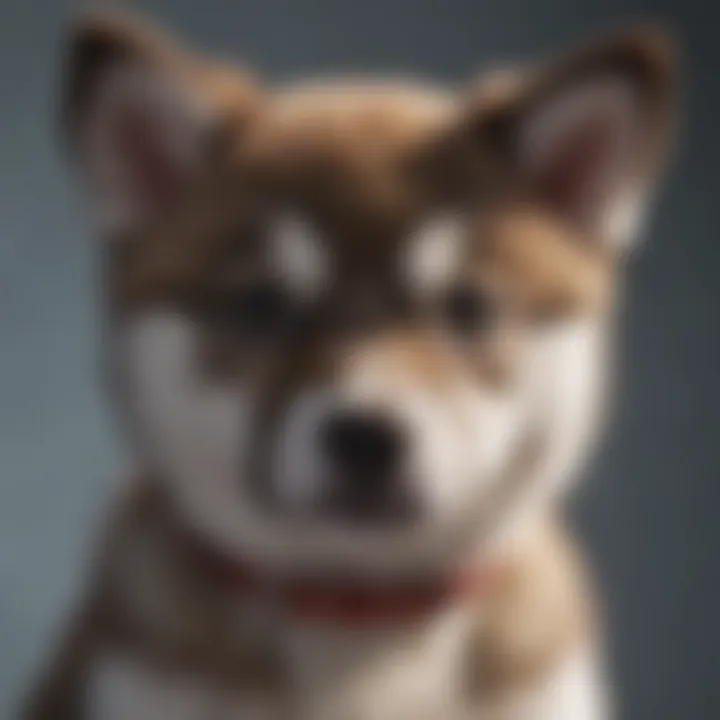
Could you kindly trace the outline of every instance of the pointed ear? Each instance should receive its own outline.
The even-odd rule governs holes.
[[[135,232],[182,207],[188,195],[207,175],[218,131],[226,120],[250,111],[254,98],[254,89],[239,71],[232,78],[180,48],[166,37],[135,20],[106,15],[88,17],[78,22],[70,38],[63,103],[63,127],[65,139],[86,183],[101,230],[113,233]]]
[[[637,233],[655,184],[668,158],[676,119],[676,63],[674,47],[666,35],[656,29],[642,28],[600,40],[534,72],[519,74],[498,93],[498,87],[475,98],[473,131],[479,133],[487,147],[524,191],[599,240],[621,250],[631,244]]]

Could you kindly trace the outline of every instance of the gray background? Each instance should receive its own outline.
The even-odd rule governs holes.
[[[589,32],[643,17],[661,18],[674,27],[686,49],[688,117],[680,156],[659,206],[646,248],[631,268],[619,417],[601,457],[576,501],[576,516],[591,552],[608,601],[615,672],[624,719],[690,720],[720,718],[720,615],[719,523],[720,401],[718,317],[720,250],[717,240],[717,130],[720,106],[718,12],[708,0],[257,0],[159,0],[137,3],[202,47],[245,58],[275,79],[328,70],[417,72],[434,78],[466,78],[489,61],[547,52]],[[82,223],[80,207],[56,146],[53,127],[59,42],[71,12],[61,0],[0,0],[0,688],[0,718],[12,717],[10,706],[68,606],[100,507],[124,469],[124,460],[115,443],[96,368],[97,318],[93,248]]]

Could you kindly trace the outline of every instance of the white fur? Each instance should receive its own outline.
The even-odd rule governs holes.
[[[609,690],[603,676],[599,661],[592,649],[588,647],[582,647],[562,660],[558,668],[547,677],[534,685],[525,689],[509,699],[505,699],[502,704],[484,708],[477,717],[482,720],[608,720],[612,715],[610,711]]]
[[[393,420],[409,439],[406,463],[401,472],[415,481],[420,498],[433,521],[450,522],[478,491],[483,482],[488,483],[496,476],[514,446],[515,437],[521,426],[517,419],[520,409],[519,397],[504,398],[466,384],[442,389],[440,393],[415,385],[407,379],[410,374],[401,366],[370,357],[353,361],[338,384],[308,391],[292,403],[280,432],[276,482],[292,501],[300,490],[305,507],[310,505],[327,489],[327,469],[317,439],[322,420],[329,414],[350,409],[367,409]]]
[[[311,298],[317,296],[329,280],[330,265],[328,255],[319,237],[309,222],[298,216],[286,214],[279,217],[272,225],[270,232],[270,249],[272,266],[282,281],[304,298]]]
[[[539,696],[534,704],[539,712],[529,716],[527,720],[606,720],[610,714],[610,693],[600,668],[598,658],[585,647],[583,650],[567,658],[561,666],[555,676],[551,678],[539,692]]]
[[[281,709],[289,701],[293,720],[391,720],[608,720],[610,716],[607,687],[592,648],[584,647],[566,658],[549,676],[494,704],[468,704],[462,693],[464,650],[473,617],[461,607],[453,607],[426,625],[382,630],[340,630],[309,625],[278,625],[292,678],[292,687],[278,688],[279,694],[251,690],[233,691],[193,677],[163,672],[129,656],[110,654],[99,657],[91,669],[85,700],[88,720],[238,720],[287,720]],[[290,690],[292,698],[281,694]]]
[[[603,236],[612,239],[617,249],[621,251],[630,250],[641,237],[649,212],[651,191],[649,187],[643,187],[639,182],[629,182],[617,192],[615,200],[603,219],[604,224],[601,230]]]
[[[274,481],[291,502],[306,506],[321,488],[321,467],[313,447],[314,426],[329,404],[355,402],[385,409],[407,425],[413,439],[411,460],[431,512],[429,521],[412,528],[352,529],[332,523],[266,517],[249,498],[240,477],[254,443],[251,433],[255,401],[249,388],[211,385],[198,373],[197,360],[199,329],[178,314],[154,313],[136,320],[125,333],[124,355],[136,417],[157,462],[172,485],[172,494],[189,520],[232,552],[261,555],[267,566],[345,568],[396,575],[399,569],[416,572],[455,556],[458,525],[470,521],[497,483],[502,481],[524,431],[531,421],[543,430],[541,457],[520,480],[518,494],[504,511],[503,525],[540,509],[562,487],[583,454],[583,441],[591,423],[594,400],[592,389],[598,372],[597,331],[583,325],[531,342],[523,374],[507,394],[481,390],[469,380],[435,394],[426,388],[414,387],[402,365],[382,356],[356,354],[338,385],[290,404],[278,441],[279,458]]]
[[[525,477],[515,478],[517,487],[510,502],[512,508],[494,541],[501,545],[519,540],[526,528],[531,528],[534,518],[577,480],[578,472],[590,451],[600,424],[607,369],[606,357],[608,340],[603,327],[591,323],[570,322],[544,332],[535,343],[526,363],[531,375],[529,385],[535,389],[534,405],[536,412],[532,422],[542,450]]]
[[[319,445],[319,429],[323,419],[337,407],[331,391],[328,387],[327,391],[317,390],[303,392],[290,406],[281,429],[274,454],[273,480],[277,487],[278,494],[292,508],[309,511],[313,509],[322,495],[326,492],[329,472]]]
[[[437,292],[447,285],[458,273],[465,249],[466,233],[461,218],[455,215],[442,215],[426,221],[409,239],[401,260],[401,271],[412,289],[421,294]]]
[[[173,491],[190,521],[198,524],[219,543],[244,555],[261,553],[267,564],[297,569],[304,564],[355,567],[395,576],[431,554],[443,540],[442,532],[421,529],[405,535],[386,531],[363,534],[334,527],[295,527],[292,522],[265,518],[244,500],[238,470],[251,441],[247,431],[253,416],[253,397],[243,388],[211,387],[198,376],[196,365],[197,328],[176,314],[145,316],[128,328],[125,350],[139,416],[150,431],[157,458],[171,474]],[[496,436],[497,449],[491,450],[487,433],[503,425],[489,397],[463,386],[446,398],[447,410],[438,412],[436,398],[423,410],[407,400],[414,390],[401,368],[376,355],[355,356],[344,381],[328,392],[299,396],[286,417],[290,426],[279,439],[288,454],[276,469],[293,502],[305,504],[317,489],[311,437],[318,420],[341,396],[345,402],[382,403],[416,426],[421,439],[454,447],[462,463],[479,463],[486,453],[487,482],[491,488],[504,471],[513,443],[511,435],[532,419],[544,433],[542,458],[522,478],[507,514],[506,528],[526,524],[566,485],[582,455],[591,430],[601,360],[599,328],[572,323],[530,340],[516,387],[523,411],[506,419],[505,436]],[[462,679],[463,646],[478,615],[456,604],[425,623],[370,629],[341,628],[283,616],[275,607],[265,627],[276,635],[292,676],[297,720],[386,720],[390,718],[428,720],[604,720],[599,675],[589,659],[569,659],[554,677],[498,708],[463,708],[457,683]],[[95,686],[96,705],[109,704],[120,692],[127,715],[97,713],[91,720],[161,720],[179,703],[178,720],[205,720],[209,707],[220,720],[235,718],[224,714],[224,707],[241,708],[239,717],[263,718],[270,698],[228,698],[218,691],[187,682],[179,694],[177,682],[135,665],[113,661],[103,669]],[[451,483],[447,498],[432,497],[453,524],[464,504],[483,503],[484,487],[477,481]],[[442,464],[459,459],[442,447],[427,472],[440,473]],[[462,417],[468,436],[459,427],[453,440],[446,429]],[[478,453],[452,445],[461,438]],[[476,426],[485,410],[488,414],[482,434]],[[197,707],[206,715],[191,715]],[[305,468],[293,481],[294,470]]]
[[[414,718],[426,720],[457,717],[460,707],[463,655],[462,650],[475,617],[468,607],[452,606],[428,621],[383,628],[341,628],[305,622],[290,623],[285,632],[286,653],[299,691],[298,704],[298,720],[335,720],[339,718],[358,718],[364,720],[385,720],[389,718]]]
[[[368,534],[326,524],[301,524],[264,517],[244,492],[241,476],[253,440],[250,433],[254,409],[253,399],[248,390],[241,387],[222,387],[209,385],[198,373],[199,328],[178,314],[157,312],[140,318],[127,327],[121,348],[136,420],[143,435],[149,439],[153,462],[157,463],[172,486],[172,496],[191,522],[231,552],[260,555],[267,566],[294,569],[307,565],[331,568],[356,567],[377,573],[397,574],[399,567],[417,571],[446,550],[444,537],[436,532],[428,533],[389,529]]]

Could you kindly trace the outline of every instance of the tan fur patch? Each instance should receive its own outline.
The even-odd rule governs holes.
[[[471,692],[486,700],[508,697],[546,677],[572,650],[588,640],[595,622],[588,580],[577,552],[565,530],[554,521],[541,526],[510,564],[508,573],[503,577],[482,607],[483,617],[478,630],[468,667]]]
[[[528,205],[512,206],[488,211],[486,218],[481,218],[479,233],[484,240],[477,271],[491,287],[505,297],[514,308],[530,321],[549,321],[587,315],[603,314],[611,298],[613,271],[612,261],[608,254],[588,240],[575,235],[541,210]]]

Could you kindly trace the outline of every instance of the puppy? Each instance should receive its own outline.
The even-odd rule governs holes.
[[[107,367],[119,415],[139,470],[114,506],[84,601],[24,713],[30,720],[402,720],[596,720],[610,715],[592,584],[555,511],[597,437],[621,270],[669,154],[676,104],[674,51],[662,33],[645,27],[599,40],[543,65],[487,74],[464,92],[390,81],[326,81],[270,90],[243,70],[202,59],[134,20],[98,16],[80,21],[71,38],[63,111],[66,142],[89,193],[104,257]]]

